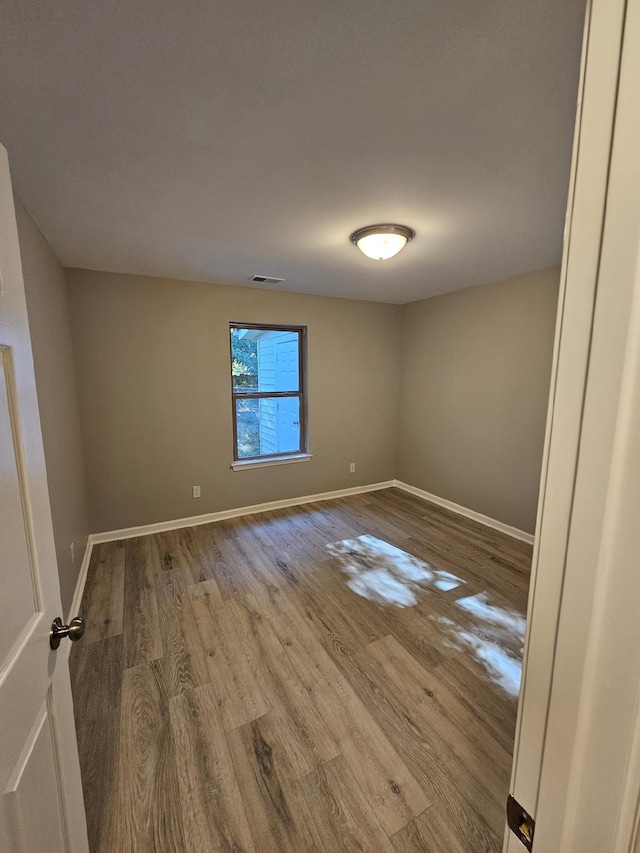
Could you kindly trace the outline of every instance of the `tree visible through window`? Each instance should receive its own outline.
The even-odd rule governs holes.
[[[234,458],[238,460],[291,455],[306,452],[305,364],[304,359],[306,329],[302,327],[286,327],[230,324],[233,417],[234,423]]]

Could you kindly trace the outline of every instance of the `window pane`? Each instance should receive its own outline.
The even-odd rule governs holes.
[[[252,457],[260,455],[260,428],[259,401],[255,399],[235,399],[236,409],[237,446],[238,458]]]
[[[255,337],[247,337],[247,333],[253,330],[231,328],[232,373],[233,389],[235,393],[256,391],[258,387],[258,375],[257,342]]]
[[[298,397],[285,398],[247,399],[237,398],[235,399],[238,452],[238,458],[273,455],[282,453],[297,452],[301,450],[300,410],[300,401]]]
[[[231,329],[233,386],[235,393],[256,391],[265,392],[300,391],[299,362],[299,332],[290,330],[246,329]]]
[[[300,400],[296,397],[286,397],[288,398],[260,399],[260,438],[261,454],[296,452],[301,449],[300,436]]]

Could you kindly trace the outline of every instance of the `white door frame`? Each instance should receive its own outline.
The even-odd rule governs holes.
[[[640,76],[640,0],[594,0],[588,9],[554,363],[529,611],[529,622],[511,789],[518,802],[537,819],[534,850],[544,853],[627,853],[633,849],[640,798],[640,751],[638,698],[640,694],[640,622],[633,606],[640,597],[639,540],[640,475],[640,279],[637,274],[640,232],[640,114],[635,102]],[[504,850],[519,853],[525,848],[508,832]]]

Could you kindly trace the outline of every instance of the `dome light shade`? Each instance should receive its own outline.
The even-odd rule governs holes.
[[[401,225],[383,224],[358,229],[350,237],[351,241],[368,257],[375,260],[385,260],[394,256],[415,236],[415,232],[410,228]]]

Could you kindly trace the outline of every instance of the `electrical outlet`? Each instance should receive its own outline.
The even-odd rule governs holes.
[[[201,496],[201,487],[198,485],[194,485],[192,489],[192,494],[193,498],[200,498]]]
[[[349,473],[355,473],[356,471],[356,464],[355,462],[351,462],[349,468]]]
[[[70,545],[71,563],[73,564],[75,561],[75,546],[73,540]]]

